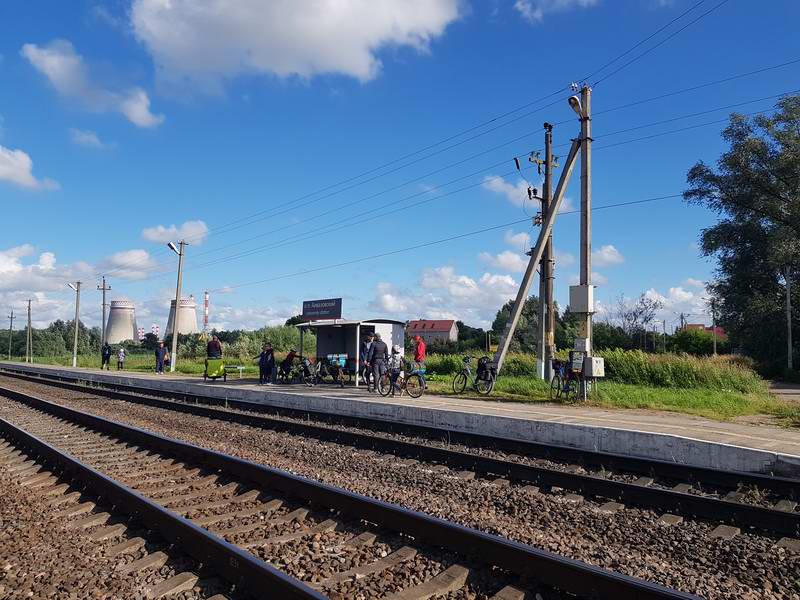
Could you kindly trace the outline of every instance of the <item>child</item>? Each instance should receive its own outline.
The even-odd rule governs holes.
[[[403,370],[404,365],[404,361],[401,349],[399,345],[394,345],[392,348],[391,355],[389,359],[388,367],[390,376],[391,393],[394,395],[395,391],[398,387],[396,382]]]
[[[126,353],[124,347],[120,347],[117,354],[117,370],[124,370],[124,364]]]

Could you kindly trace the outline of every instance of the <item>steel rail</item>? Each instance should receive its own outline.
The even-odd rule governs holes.
[[[383,527],[426,543],[468,556],[503,570],[536,580],[565,592],[593,598],[612,598],[619,600],[699,600],[697,596],[640,579],[613,572],[504,538],[472,529],[434,517],[283,471],[201,447],[60,405],[19,391],[0,388],[0,394],[60,418],[188,460],[248,481],[264,489],[275,490]],[[191,528],[189,532],[200,529],[183,519]]]
[[[396,455],[445,464],[455,468],[472,470],[477,473],[505,477],[511,480],[559,487],[587,495],[617,500],[629,505],[658,509],[691,517],[755,528],[793,537],[800,535],[800,513],[784,511],[685,492],[612,480],[596,476],[567,472],[418,443],[385,438],[375,435],[347,431],[327,426],[295,422],[263,416],[221,410],[204,406],[148,397],[130,393],[58,382],[62,386],[83,391],[88,390],[117,399],[239,424],[313,436],[324,441],[330,441],[367,448]],[[788,480],[792,484],[790,497],[797,497],[798,482]]]
[[[214,572],[250,596],[258,597],[265,592],[281,598],[311,600],[325,600],[325,596],[247,552],[172,512],[124,485],[112,479],[10,422],[0,417],[0,431],[6,439],[24,447],[31,456],[41,459],[85,486],[93,496],[101,498],[104,503],[157,531],[165,539],[179,547],[202,564],[212,566]]]
[[[295,419],[334,423],[358,428],[442,439],[454,444],[482,446],[511,453],[609,470],[617,470],[684,482],[693,482],[735,490],[743,486],[768,490],[788,499],[800,499],[800,479],[695,466],[675,462],[581,449],[558,445],[500,438],[493,436],[371,418],[342,415],[317,411],[291,408],[187,392],[149,388],[116,383],[91,381],[70,372],[45,372],[0,362],[0,373],[25,380],[99,394],[118,399],[141,403],[159,397],[186,403],[194,407],[200,403],[256,413],[280,415]],[[343,441],[348,432],[304,423],[300,425],[310,432],[315,428],[339,431]],[[367,439],[382,439],[368,434],[352,434]],[[279,419],[272,419],[277,423],[289,423]],[[172,410],[180,410],[176,403]]]

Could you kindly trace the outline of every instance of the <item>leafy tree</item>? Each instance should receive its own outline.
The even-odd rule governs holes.
[[[538,309],[539,301],[536,296],[530,296],[524,303],[516,329],[509,346],[509,351],[520,352],[533,352],[537,351],[539,325],[538,320]],[[492,331],[498,340],[503,333],[510,316],[514,301],[510,299],[498,312],[492,324]]]
[[[672,338],[672,347],[674,352],[683,352],[696,355],[711,355],[713,352],[713,335],[711,332],[699,329],[684,329],[677,332]],[[728,351],[728,342],[717,339],[717,349],[720,354]]]
[[[286,326],[293,326],[306,321],[307,320],[302,317],[302,315],[296,315],[286,320],[285,325]]]
[[[717,259],[716,279],[708,288],[717,303],[720,324],[726,329],[734,346],[757,359],[766,371],[776,374],[786,362],[785,281],[787,270],[792,280],[793,304],[800,307],[800,287],[796,278],[800,265],[800,95],[781,99],[774,114],[751,117],[733,114],[722,136],[731,148],[719,158],[715,169],[700,161],[690,169],[687,179],[689,187],[683,196],[687,201],[707,207],[719,214],[718,223],[701,231],[701,252]],[[800,345],[800,336],[795,336],[795,356]],[[800,311],[795,311],[793,326],[797,327]]]
[[[630,335],[620,326],[608,322],[600,321],[593,323],[592,331],[593,339],[593,347],[598,350],[615,349],[633,349],[635,345]]]

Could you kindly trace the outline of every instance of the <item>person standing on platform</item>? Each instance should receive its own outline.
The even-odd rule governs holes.
[[[117,356],[117,370],[124,370],[124,363],[126,355],[125,349],[121,346],[118,351]]]
[[[359,353],[360,375],[364,384],[365,385],[369,386],[370,382],[370,375],[369,377],[370,370],[368,360],[369,352],[374,339],[374,334],[371,332],[366,334],[365,338],[361,343]]]
[[[419,372],[422,383],[424,388],[428,387],[424,376],[426,356],[426,346],[422,336],[416,335],[414,339],[415,344],[414,359],[416,364],[416,368]]]
[[[259,361],[259,385],[272,385],[272,375],[274,371],[275,363],[273,347],[270,343],[266,343],[263,347],[262,352],[256,357]]]
[[[168,352],[163,341],[160,341],[159,346],[155,349],[156,367],[156,374],[163,375],[166,356],[167,356]]]
[[[218,359],[222,358],[223,356],[222,346],[216,334],[207,344],[207,358]]]
[[[372,370],[372,391],[377,391],[378,382],[382,376],[386,371],[386,367],[389,356],[389,352],[387,344],[381,340],[381,335],[375,332],[373,341],[368,354],[367,361]]]
[[[110,360],[112,353],[112,349],[109,343],[105,342],[101,349],[101,355],[102,359],[101,370],[103,369],[110,370]]]

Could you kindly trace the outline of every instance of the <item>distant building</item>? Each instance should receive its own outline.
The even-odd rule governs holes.
[[[684,327],[685,330],[698,330],[705,331],[709,333],[714,333],[715,329],[718,340],[725,341],[729,338],[728,337],[724,329],[719,326],[713,327],[700,323],[687,323]]]
[[[454,342],[458,341],[458,329],[455,320],[415,320],[409,322],[407,328],[407,333],[412,337],[420,335],[428,345],[435,341],[446,342],[450,341]]]

